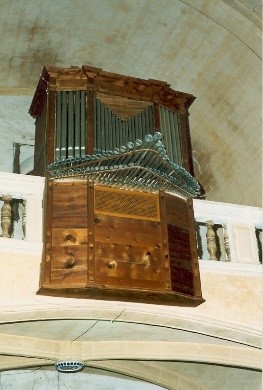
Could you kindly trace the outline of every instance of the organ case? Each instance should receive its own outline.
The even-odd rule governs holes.
[[[39,294],[58,296],[133,301],[160,304],[195,306],[203,302],[196,247],[192,202],[191,197],[198,196],[199,186],[194,177],[188,118],[188,109],[194,99],[192,95],[172,90],[167,83],[156,80],[146,80],[110,73],[97,68],[84,66],[68,68],[44,67],[29,112],[36,120],[35,153],[33,174],[46,176],[44,247]]]
[[[74,297],[82,297],[143,302],[161,304],[194,306],[203,302],[202,297],[193,227],[193,215],[192,202],[165,192],[151,193],[114,188],[94,184],[94,182],[80,179],[61,182],[49,182],[47,190],[47,202],[45,256],[42,265],[42,277],[40,294]]]

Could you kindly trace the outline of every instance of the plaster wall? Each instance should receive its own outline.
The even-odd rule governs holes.
[[[14,143],[18,143],[21,144],[20,151],[21,151],[20,158],[21,163],[33,155],[34,149],[34,138],[35,136],[34,121],[28,113],[28,110],[32,99],[31,96],[6,96],[0,95],[0,123],[1,139],[0,152],[1,156],[0,163],[1,168],[0,169],[3,172],[13,172],[14,147]],[[27,167],[32,169],[33,165],[32,163]],[[26,172],[20,172],[23,173],[27,173],[30,169]]]
[[[86,312],[105,308],[105,314],[109,306],[118,312],[126,308],[141,312],[156,313],[160,315],[179,316],[222,325],[235,327],[239,329],[252,329],[259,332],[262,324],[262,312],[261,308],[262,288],[261,265],[249,265],[247,269],[240,269],[238,264],[228,263],[225,269],[209,269],[207,261],[201,260],[201,279],[203,295],[206,302],[195,308],[188,308],[147,305],[137,303],[111,302],[47,297],[36,295],[39,285],[41,255],[40,251],[31,252],[26,250],[15,253],[6,250],[1,252],[0,273],[1,277],[0,290],[0,313],[17,313],[24,310],[37,311],[42,311],[45,319],[45,310],[53,310],[58,307],[67,309],[83,308]]]

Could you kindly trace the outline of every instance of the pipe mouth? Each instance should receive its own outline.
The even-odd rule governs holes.
[[[55,363],[55,366],[57,370],[57,371],[62,372],[77,372],[81,371],[84,367],[84,363],[83,363],[79,361],[62,361]]]

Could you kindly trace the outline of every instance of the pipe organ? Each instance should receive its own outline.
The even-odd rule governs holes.
[[[161,304],[195,306],[203,302],[197,256],[192,202],[191,198],[199,196],[200,188],[194,177],[188,119],[188,109],[194,99],[192,95],[172,90],[167,83],[155,80],[144,80],[107,72],[97,68],[83,66],[68,68],[44,67],[30,109],[30,114],[36,118],[35,150],[33,174],[46,176],[44,248],[39,294],[84,298],[122,300]]]

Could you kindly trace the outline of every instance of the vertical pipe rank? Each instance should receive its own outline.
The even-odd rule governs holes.
[[[62,117],[61,140],[61,157],[62,159],[67,157],[67,130],[68,132],[67,123],[67,92],[63,91],[65,92],[61,92],[62,96],[62,106],[61,113]]]
[[[68,143],[67,147],[68,151],[67,156],[69,158],[73,157],[73,150],[74,144],[73,146],[74,140],[74,124],[73,120],[74,110],[74,99],[73,92],[71,91],[69,92],[68,93]]]
[[[93,151],[95,154],[98,148],[98,117],[99,105],[97,97],[95,95],[94,102],[94,151]]]
[[[86,153],[86,113],[86,95],[85,91],[81,91],[81,132],[81,156],[84,156]]]
[[[75,107],[74,128],[75,136],[74,149],[75,149],[74,153],[75,157],[80,157],[81,153],[80,154],[81,143],[80,141],[81,139],[80,117],[81,110],[80,103],[80,91],[76,91],[75,94]]]
[[[61,92],[57,92],[56,99],[56,142],[55,153],[55,157],[58,161],[61,157],[61,115]]]
[[[100,105],[100,126],[98,129],[98,142],[100,146],[99,145],[99,150],[101,151],[105,151],[105,142],[104,144],[105,139],[105,135],[104,120],[104,105],[100,102],[99,101]]]
[[[175,113],[173,113],[174,119],[174,131],[176,142],[177,155],[178,161],[178,165],[182,166],[182,148],[181,143],[180,132],[179,125],[180,127],[179,120],[179,115]]]
[[[168,140],[169,146],[168,151],[168,155],[171,160],[172,161],[177,162],[177,156],[175,152],[176,150],[176,148],[174,136],[173,119],[171,111],[167,109],[165,109],[165,114],[167,118],[167,122],[168,124],[167,128],[168,136]]]

